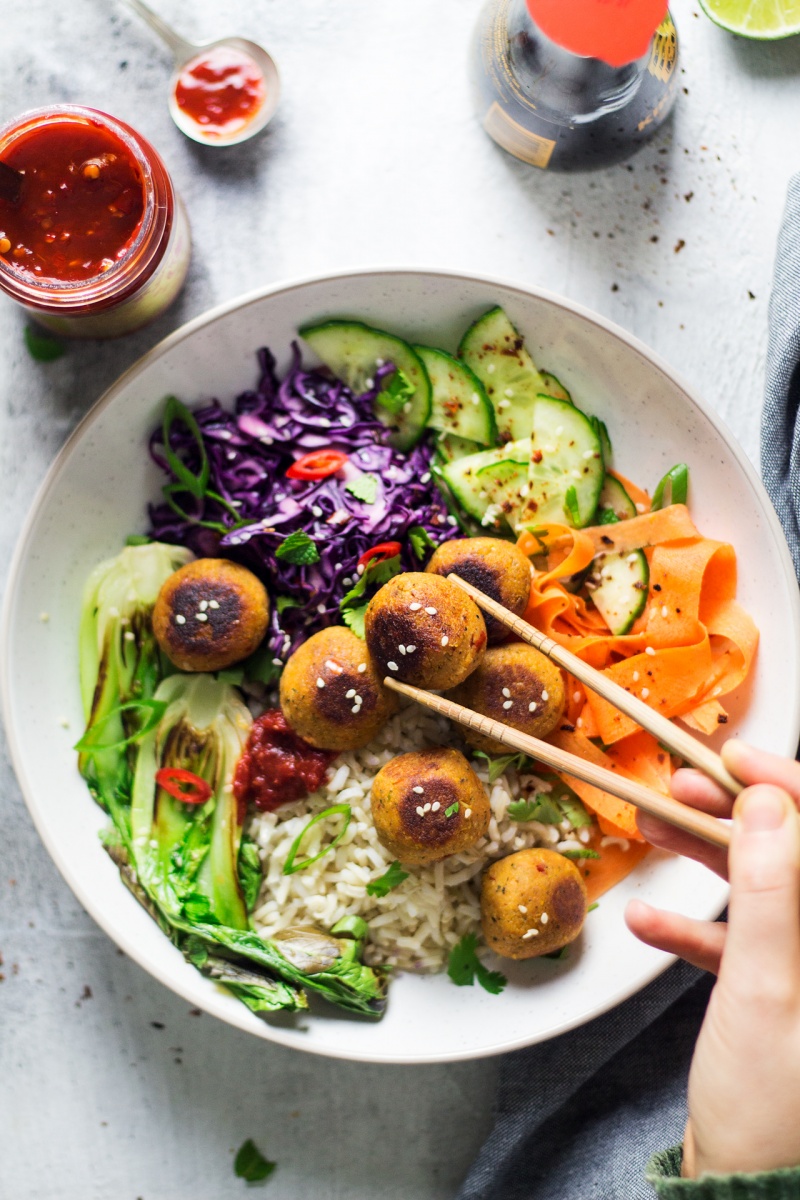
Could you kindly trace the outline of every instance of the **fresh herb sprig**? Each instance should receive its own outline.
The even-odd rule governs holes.
[[[477,956],[477,936],[473,934],[465,934],[449,953],[447,972],[449,977],[457,986],[472,986],[476,980],[482,988],[491,994],[496,995],[501,993],[507,984],[507,978],[501,973],[487,969]]]
[[[409,877],[409,873],[402,870],[400,862],[395,859],[383,875],[369,882],[366,886],[366,894],[375,897],[384,897],[392,890],[397,887]]]
[[[239,1149],[234,1160],[234,1172],[237,1177],[243,1179],[249,1183],[261,1182],[270,1176],[274,1171],[277,1164],[268,1160],[261,1152],[255,1144],[252,1139],[247,1139]]]

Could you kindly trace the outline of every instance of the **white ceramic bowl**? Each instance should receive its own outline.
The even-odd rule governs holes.
[[[187,1001],[257,1036],[301,1049],[354,1060],[410,1063],[461,1059],[498,1053],[552,1037],[612,1007],[656,977],[671,960],[635,941],[622,922],[623,907],[632,895],[705,919],[719,914],[727,893],[721,881],[690,862],[654,854],[601,901],[568,959],[507,966],[510,985],[500,997],[475,988],[456,989],[446,977],[398,976],[391,984],[388,1012],[377,1024],[350,1018],[328,1008],[293,1022],[266,1023],[188,965],[124,887],[96,836],[106,820],[80,779],[71,747],[81,730],[76,647],[80,595],[84,579],[95,562],[118,551],[128,534],[146,529],[146,502],[158,495],[161,477],[148,458],[146,442],[169,392],[191,405],[215,396],[226,404],[255,381],[257,347],[269,344],[284,368],[297,326],[323,316],[352,314],[416,340],[453,348],[467,324],[492,304],[502,304],[523,333],[536,361],[562,379],[580,405],[607,420],[619,469],[650,487],[678,460],[691,465],[691,511],[704,533],[735,544],[740,568],[739,596],[762,630],[757,664],[746,696],[737,697],[727,729],[778,753],[794,753],[800,726],[800,682],[793,667],[800,659],[800,603],[788,553],[772,507],[749,461],[716,416],[644,346],[615,326],[569,302],[535,289],[437,271],[371,269],[277,286],[213,310],[183,327],[143,357],[96,404],[60,453],[40,491],[16,549],[5,607],[2,643],[4,713],[16,771],[34,821],[53,859],[80,901],[125,953]]]

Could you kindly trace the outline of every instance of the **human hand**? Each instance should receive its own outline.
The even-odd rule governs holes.
[[[722,754],[730,771],[749,785],[736,800],[728,865],[731,885],[728,926],[694,921],[676,914],[663,913],[635,900],[625,915],[629,926],[642,940],[719,974],[695,1051],[689,1079],[689,1118],[685,1135],[683,1175],[696,1178],[705,1172],[755,1172],[800,1164],[800,936],[800,826],[796,807],[800,797],[800,765],[729,741]],[[643,816],[641,830],[656,844],[690,855],[724,876],[726,854]],[[672,790],[676,798],[722,817],[731,814],[731,799],[696,771],[677,772]]]

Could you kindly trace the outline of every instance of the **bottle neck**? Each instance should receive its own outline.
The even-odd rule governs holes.
[[[616,67],[598,58],[575,54],[544,33],[530,12],[528,0],[509,0],[508,15],[508,50],[511,67],[520,86],[543,114],[560,123],[586,123],[625,106],[638,89],[649,58],[649,52],[629,63]]]

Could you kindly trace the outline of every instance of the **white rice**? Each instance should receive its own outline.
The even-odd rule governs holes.
[[[408,867],[409,877],[383,897],[368,896],[365,886],[385,873],[394,858],[379,842],[370,812],[370,791],[375,774],[397,754],[434,745],[463,745],[450,722],[412,704],[392,718],[373,741],[360,750],[342,753],[330,768],[326,784],[313,795],[270,813],[255,813],[248,830],[259,846],[265,874],[253,918],[257,931],[267,938],[291,926],[313,926],[326,930],[347,915],[358,915],[370,924],[365,960],[373,965],[383,963],[418,972],[439,972],[446,964],[448,953],[464,934],[480,930],[479,877],[486,863],[533,845],[562,850],[582,848],[584,830],[576,831],[566,819],[557,825],[515,821],[506,815],[510,803],[552,790],[549,782],[510,770],[489,786],[487,761],[477,758],[471,763],[489,793],[492,814],[487,835],[471,850],[426,867]],[[314,815],[338,803],[351,806],[351,821],[337,848],[306,869],[284,876],[283,868],[293,842]],[[312,857],[340,831],[342,817],[335,816],[315,824],[302,843],[301,858]]]

